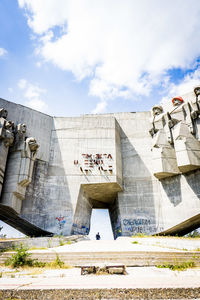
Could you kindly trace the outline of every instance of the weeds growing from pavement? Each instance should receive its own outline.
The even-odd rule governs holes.
[[[5,263],[6,266],[10,266],[14,268],[28,266],[28,267],[45,268],[70,268],[70,266],[65,264],[60,258],[58,254],[56,252],[56,258],[54,261],[50,262],[43,262],[39,261],[36,259],[32,259],[31,257],[31,253],[28,253],[28,248],[24,247],[22,243],[20,246],[15,249],[16,253],[15,253],[10,257],[12,258],[7,259]]]
[[[167,263],[162,265],[158,265],[155,267],[160,268],[168,268],[174,271],[183,271],[188,269],[189,268],[193,268],[195,265],[193,261],[187,261],[189,262],[185,262],[178,264],[169,264]]]

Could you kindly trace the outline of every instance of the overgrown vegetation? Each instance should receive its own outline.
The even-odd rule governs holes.
[[[27,252],[28,250],[28,248],[24,247],[23,244],[20,244],[20,246],[15,248],[16,253],[11,256],[11,258],[7,259],[5,263],[7,266],[10,265],[13,267],[18,267],[26,265],[31,266],[33,265],[33,260],[30,258],[31,254]]]
[[[10,257],[12,258],[7,259],[5,263],[6,266],[10,266],[15,268],[18,267],[25,267],[23,266],[42,268],[46,267],[49,268],[58,268],[56,267],[63,268],[70,268],[70,266],[64,264],[64,263],[60,258],[58,254],[56,252],[56,258],[54,261],[50,262],[41,262],[36,259],[32,259],[30,253],[28,253],[28,248],[23,246],[23,244],[20,244],[20,246],[15,248],[16,253],[15,253]]]
[[[169,264],[167,263],[162,265],[158,265],[155,267],[160,268],[168,268],[174,271],[178,270],[179,271],[183,271],[189,268],[193,268],[195,265],[193,261],[187,261],[189,262],[185,262],[177,264]]]
[[[52,240],[50,238],[48,241],[48,248],[51,248],[52,246]]]
[[[63,268],[64,267],[64,263],[59,257],[57,253],[56,256],[56,260],[48,264],[52,267],[58,267]]]
[[[59,242],[60,247],[61,246],[65,245],[65,243],[63,239],[60,239]]]

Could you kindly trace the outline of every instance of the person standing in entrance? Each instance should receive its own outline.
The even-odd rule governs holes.
[[[99,232],[96,234],[96,240],[100,240],[101,238]]]

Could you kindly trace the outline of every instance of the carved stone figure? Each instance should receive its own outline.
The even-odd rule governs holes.
[[[8,113],[4,108],[1,108],[0,111],[0,194],[1,196],[2,187],[4,179],[4,176],[7,159],[9,147],[13,144],[14,140],[14,124],[12,121],[8,121],[6,120]]]
[[[155,105],[154,107],[153,105],[152,112],[153,116],[155,116],[159,115],[163,113],[163,107],[160,105]]]
[[[20,168],[19,179],[18,183],[22,186],[26,186],[31,182],[33,169],[35,158],[36,160],[37,151],[39,147],[39,146],[37,143],[35,138],[31,137],[30,137],[26,139],[24,143],[24,150],[22,150],[21,155],[21,164]]]
[[[174,146],[176,153],[178,167],[181,172],[185,173],[191,171],[195,169],[200,168],[200,143],[190,132],[189,128],[186,123],[182,121],[173,128]]]
[[[153,138],[153,146],[152,150],[153,154],[153,158],[155,162],[154,167],[154,175],[159,179],[175,175],[181,173],[185,173],[200,168],[200,156],[199,127],[199,116],[200,112],[198,98],[200,94],[200,87],[195,87],[194,92],[196,95],[196,102],[190,102],[184,103],[183,97],[176,97],[172,99],[172,102],[175,107],[172,111],[165,114],[163,114],[161,118],[157,117],[160,113],[158,105],[152,108],[153,118],[153,127],[151,130],[153,134],[151,134]],[[162,119],[162,127],[160,127],[160,119]]]
[[[173,106],[174,105],[175,106],[179,106],[183,104],[184,102],[183,98],[179,96],[172,99]]]
[[[163,113],[163,109],[162,106],[158,105],[154,105],[156,106],[153,106],[152,111],[152,118],[151,122],[153,126],[149,131],[150,134],[153,138],[154,134],[156,134],[158,130],[159,129],[155,127],[155,118]]]
[[[8,111],[6,109],[2,108],[0,110],[0,118],[2,118],[6,119],[8,114]]]
[[[194,88],[194,92],[197,97],[200,95],[200,86],[198,86]]]
[[[22,201],[25,197],[26,189],[27,185],[31,182],[34,163],[37,153],[39,146],[35,138],[31,137],[25,137],[26,131],[26,125],[19,123],[16,127],[14,131],[14,123],[5,121],[6,122],[4,125],[6,131],[11,129],[15,132],[15,139],[13,147],[10,148],[10,152],[9,157],[7,164],[7,174],[6,179],[4,185],[4,192],[2,196],[1,203],[7,206],[12,207],[18,214],[21,211]],[[11,137],[7,142],[7,145],[11,141]],[[7,138],[8,140],[8,133],[6,133]],[[12,136],[13,141],[14,140],[14,136]]]
[[[154,176],[160,179],[179,174],[180,172],[177,165],[175,151],[173,147],[169,142],[168,139],[167,134],[164,129],[160,129],[154,136],[153,139],[153,146],[152,150],[153,154],[153,164],[152,164]]]
[[[24,135],[26,132],[27,127],[26,126],[25,124],[21,124],[21,123],[17,125],[16,128],[16,139],[17,141],[15,142],[19,142],[18,141],[23,139]]]

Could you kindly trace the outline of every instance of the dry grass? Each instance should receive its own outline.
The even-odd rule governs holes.
[[[38,247],[34,246],[28,249],[30,250],[28,251],[33,250],[46,250],[49,248],[45,247]]]

